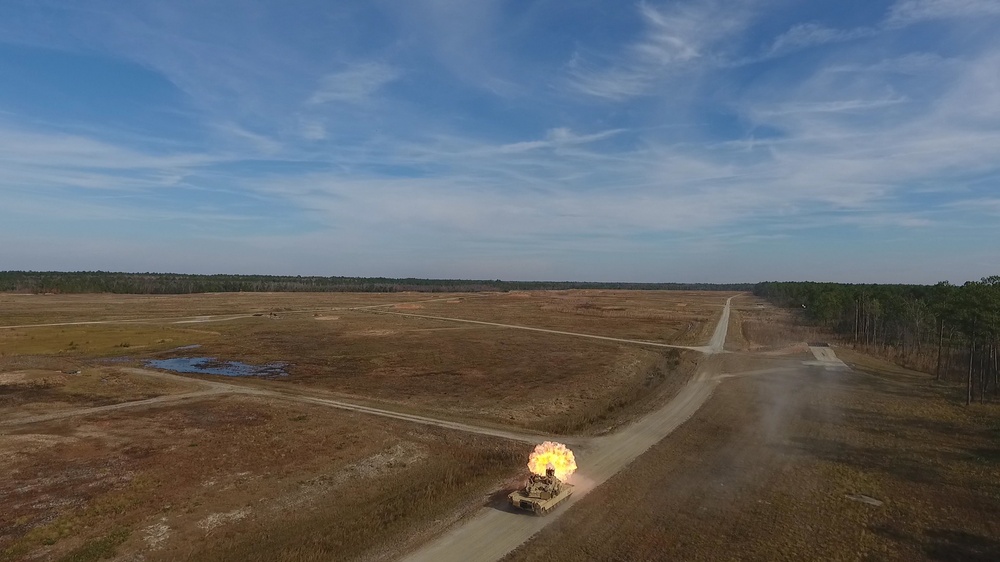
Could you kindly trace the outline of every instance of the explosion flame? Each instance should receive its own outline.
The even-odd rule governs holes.
[[[545,475],[546,469],[550,467],[554,469],[556,478],[564,481],[576,471],[577,467],[573,452],[561,443],[547,441],[536,446],[534,450],[529,457],[528,467],[531,472],[538,475]]]

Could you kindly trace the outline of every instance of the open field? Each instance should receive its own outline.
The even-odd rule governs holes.
[[[121,403],[189,392],[197,388],[196,384],[139,377],[115,368],[103,366],[84,368],[81,372],[38,369],[13,370],[0,372],[0,420],[14,420],[26,417],[69,410],[77,408]]]
[[[815,368],[731,377],[717,388],[711,400],[685,425],[567,511],[560,519],[505,559],[510,560],[921,560],[996,560],[1000,555],[1000,471],[998,409],[996,404],[961,406],[957,388],[935,385],[931,377],[844,350],[838,351],[856,372]],[[788,333],[796,328],[790,323],[772,328],[771,334]]]
[[[492,295],[488,298],[434,301],[406,308],[404,312],[537,327],[613,337],[683,345],[699,345],[709,338],[725,298],[736,293],[714,293],[679,291],[637,291],[633,292],[589,290],[518,292]],[[403,307],[386,310],[394,312]]]
[[[405,293],[221,293],[178,295],[87,294],[45,295],[0,293],[0,308],[3,312],[2,325],[71,322],[95,322],[113,320],[137,320],[150,319],[160,321],[194,319],[206,316],[223,316],[262,313],[295,313],[304,314],[319,310],[379,305],[404,301],[421,301],[429,299],[448,298],[449,294]]]
[[[562,291],[477,295],[203,295],[191,297],[0,297],[0,302],[24,300],[14,308],[26,324],[60,324],[0,329],[0,470],[11,476],[2,484],[1,559],[94,560],[113,555],[119,560],[321,560],[338,559],[496,560],[533,536],[510,559],[935,559],[994,560],[1000,499],[995,404],[958,407],[954,388],[845,349],[808,346],[826,335],[797,324],[795,314],[742,294],[721,317],[727,294],[600,291]],[[520,478],[529,444],[558,433],[579,453],[578,490],[566,507],[541,520],[506,509],[503,497]],[[190,357],[280,365],[286,374],[260,376],[172,375],[144,368],[146,360]],[[107,323],[62,325],[91,313]],[[690,345],[694,350],[662,348],[644,342]],[[470,324],[456,318],[515,326]]]
[[[331,398],[495,426],[568,433],[607,432],[668,400],[692,376],[695,352],[367,312],[350,307],[388,304],[387,311],[418,312],[429,306],[460,308],[478,300],[504,303],[507,295],[446,295],[439,304],[423,295],[277,295],[146,297],[96,295],[0,296],[5,314],[0,331],[0,452],[8,478],[0,489],[4,506],[0,549],[3,559],[95,560],[114,553],[122,559],[167,560],[349,559],[362,555],[384,558],[407,551],[519,480],[526,454],[525,444],[333,409],[321,401]],[[282,362],[287,376],[235,378],[203,375],[157,376],[135,369],[149,359],[197,356],[259,364]],[[624,294],[630,313],[603,327],[614,336],[671,340],[670,327],[656,336],[647,331],[648,317],[667,318],[661,310],[631,316],[641,306]],[[591,312],[579,313],[575,304],[544,326],[594,333]],[[711,331],[711,313],[724,300],[716,295],[697,322],[684,315],[690,333]],[[535,302],[527,310],[511,309],[498,318],[526,326],[539,319]],[[32,421],[94,407],[106,409],[73,417]],[[569,293],[548,296],[564,309]],[[642,306],[662,306],[647,297]]]
[[[6,559],[90,560],[104,552],[141,554],[146,560],[248,560],[349,558],[374,547],[390,549],[430,522],[473,507],[522,467],[524,446],[313,406],[231,395],[197,403],[165,406],[147,411],[128,410],[8,429],[0,434],[0,469],[6,475],[0,487],[0,501],[5,507],[0,514],[0,556]]]
[[[342,398],[446,417],[555,432],[605,431],[629,419],[628,407],[639,401],[640,411],[674,391],[690,376],[695,356],[689,352],[575,337],[411,317],[371,313],[369,309],[347,310],[353,306],[390,305],[377,309],[391,312],[452,314],[456,317],[498,319],[529,326],[549,320],[541,326],[623,337],[657,338],[651,328],[660,323],[660,340],[676,340],[670,325],[684,325],[687,335],[709,332],[723,298],[716,294],[689,293],[636,295],[626,292],[582,291],[578,292],[546,292],[539,295],[389,295],[320,294],[211,295],[148,297],[95,295],[2,296],[20,320],[29,324],[74,322],[92,313],[97,322],[115,318],[144,318],[144,322],[42,326],[0,329],[0,362],[17,358],[20,368],[31,368],[25,356],[60,362],[69,370],[100,365],[99,359],[115,358],[136,365],[145,359],[178,356],[203,356],[258,364],[285,363],[288,376],[264,381],[237,381],[244,384],[309,388],[333,393]],[[615,309],[605,318],[592,312],[598,307]],[[195,316],[211,322],[177,321]],[[491,306],[500,311],[492,317],[487,313]]]

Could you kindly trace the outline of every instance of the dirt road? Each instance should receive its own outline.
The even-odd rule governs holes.
[[[373,313],[452,322],[464,323],[511,329],[523,330],[568,336],[632,344],[637,345],[689,350],[705,353],[721,352],[721,348],[716,352],[711,342],[709,346],[688,346],[668,344],[643,340],[636,340],[564,331],[534,327],[448,317],[386,311],[372,310]],[[728,323],[728,301],[723,313],[726,323]],[[716,335],[720,331],[717,326]],[[713,342],[717,339],[713,336]]]
[[[577,490],[567,503],[547,517],[541,518],[504,508],[486,507],[464,524],[453,529],[404,559],[413,562],[454,562],[493,561],[498,560],[555,520],[588,492],[605,481],[673,431],[693,415],[708,400],[719,381],[719,359],[709,356],[704,359],[696,376],[668,404],[617,433],[593,439],[577,447],[575,451],[580,469],[572,478]],[[731,297],[727,302],[709,345],[698,349],[710,354],[721,352],[725,342],[729,321]]]
[[[160,396],[148,399],[138,400],[107,405],[69,410],[61,412],[51,413],[0,421],[0,427],[10,427],[92,414],[125,409],[146,409],[174,404],[180,402],[209,398],[231,393],[229,390],[212,389],[204,390],[180,394]]]
[[[360,413],[384,417],[457,431],[535,444],[551,436],[486,427],[377,408],[299,392],[283,391],[251,388],[217,381],[208,381],[139,368],[124,368],[126,373],[186,384],[194,383],[202,386],[203,390],[101,406],[75,409],[8,420],[0,421],[0,427],[16,426],[124,409],[147,409],[176,403],[225,395],[248,395],[323,406]],[[572,440],[568,442],[579,443],[583,440]]]

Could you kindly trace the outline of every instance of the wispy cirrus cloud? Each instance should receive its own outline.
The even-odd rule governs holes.
[[[301,15],[261,1],[243,10],[207,8],[202,2],[135,2],[127,8],[98,1],[86,8],[13,0],[0,6],[0,42],[32,45],[31,57],[67,51],[126,84],[128,74],[170,92],[125,118],[111,108],[89,120],[32,115],[0,91],[0,234],[59,232],[61,220],[74,221],[60,237],[84,255],[99,259],[98,233],[76,244],[78,232],[99,231],[104,248],[119,248],[124,263],[150,264],[137,238],[183,265],[183,252],[170,252],[170,242],[183,239],[197,256],[191,268],[303,268],[315,273],[605,278],[610,270],[623,279],[705,278],[706,272],[753,279],[774,271],[759,264],[779,263],[793,271],[817,242],[842,248],[870,248],[864,237],[935,242],[957,229],[997,230],[992,189],[1000,175],[1000,41],[986,33],[962,34],[994,16],[984,2],[901,2],[861,23],[834,10],[796,11],[793,18],[771,2],[706,1],[583,4],[572,13],[554,3],[510,4],[429,0],[406,4],[344,1],[303,6]],[[893,254],[871,259],[872,270],[886,277]],[[74,252],[52,253],[52,260],[70,260]],[[818,275],[839,270],[816,262]],[[46,244],[28,244],[32,252],[46,252]]]
[[[1000,17],[1000,3],[990,0],[898,0],[891,8],[884,24],[890,27],[900,27],[919,22],[939,19],[954,18]]]
[[[891,5],[883,20],[874,25],[849,28],[836,28],[813,22],[795,24],[787,31],[777,37],[762,58],[777,56],[805,48],[835,43],[842,43],[872,37],[889,30],[898,29],[928,21],[947,19],[964,19],[1000,16],[1000,3],[990,0],[899,0]]]
[[[752,3],[711,0],[703,2],[679,2],[661,6],[645,1],[638,3],[638,13],[643,27],[639,36],[620,53],[605,61],[597,56],[597,63],[578,53],[570,62],[567,71],[568,84],[575,91],[599,98],[619,101],[651,93],[654,87],[668,77],[693,68],[696,63],[712,65],[718,53],[713,50],[720,43],[745,29],[754,14]]]
[[[582,145],[610,138],[624,132],[623,128],[588,134],[580,135],[565,127],[561,127],[548,130],[545,140],[538,140],[524,141],[502,145],[496,148],[501,153],[513,153],[541,149]]]
[[[775,39],[763,57],[775,56],[812,46],[851,41],[862,38],[874,36],[880,32],[878,28],[866,27],[861,27],[849,29],[835,29],[813,22],[796,24]]]
[[[201,152],[163,154],[159,153],[149,153],[79,135],[60,133],[47,133],[14,129],[0,125],[0,162],[6,166],[88,170],[160,170],[183,169],[223,161],[225,157],[209,155]]]
[[[318,88],[308,99],[308,103],[314,105],[325,104],[333,102],[346,103],[362,103],[370,100],[373,95],[400,76],[399,70],[389,65],[379,62],[359,62],[348,65],[345,69],[330,73],[323,77]]]

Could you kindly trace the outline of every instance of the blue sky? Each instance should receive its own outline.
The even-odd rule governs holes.
[[[961,282],[1000,272],[1000,13],[998,0],[776,0],[622,1],[374,0],[325,2],[4,0],[0,10],[0,268],[400,276],[567,280],[722,282],[797,279],[869,282]]]

